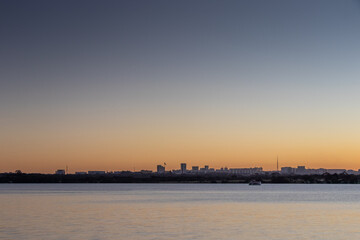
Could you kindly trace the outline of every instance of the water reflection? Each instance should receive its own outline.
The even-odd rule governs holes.
[[[355,185],[265,185],[253,187],[247,185],[155,184],[73,184],[17,185],[0,185],[0,202],[1,208],[0,239],[170,239],[174,238],[179,239],[334,239],[355,238],[360,236],[357,225],[360,219],[360,188]]]

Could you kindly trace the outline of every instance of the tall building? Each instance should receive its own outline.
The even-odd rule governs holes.
[[[186,163],[181,163],[181,171],[182,175],[184,173],[186,173]]]
[[[157,173],[164,173],[165,171],[165,166],[159,165],[157,165]]]

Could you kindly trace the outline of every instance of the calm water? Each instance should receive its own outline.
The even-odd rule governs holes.
[[[231,184],[67,184],[1,184],[0,189],[0,239],[57,239],[182,239],[360,239],[360,185],[270,185],[254,186]]]

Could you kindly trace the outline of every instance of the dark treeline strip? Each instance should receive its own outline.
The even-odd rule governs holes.
[[[267,175],[239,176],[240,175],[220,175],[214,174],[194,175],[186,174],[182,175],[172,174],[167,174],[163,175],[157,174],[136,174],[123,176],[116,174],[88,175],[78,175],[70,174],[66,175],[44,174],[4,173],[0,175],[0,183],[247,183],[252,180],[260,181],[263,183],[280,183],[325,184],[356,184],[360,183],[360,176],[358,175],[339,174],[307,175],[290,175],[286,176],[277,174]]]

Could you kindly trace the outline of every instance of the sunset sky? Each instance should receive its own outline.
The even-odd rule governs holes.
[[[232,167],[247,167],[262,166],[266,170],[276,169],[276,158],[278,154],[280,167],[303,165],[309,168],[360,168],[360,2],[353,0],[345,1],[331,0],[277,1],[259,0],[237,1],[187,0],[141,1],[137,0],[123,1],[10,1],[2,0],[0,7],[0,172],[15,171],[51,173],[68,165],[69,171],[155,169],[157,164],[167,163],[167,169],[179,168],[180,162],[187,162],[189,166]]]

